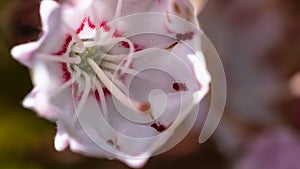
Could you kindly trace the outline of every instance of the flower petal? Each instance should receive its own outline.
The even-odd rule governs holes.
[[[42,27],[44,32],[47,33],[49,30],[48,24],[49,18],[51,14],[55,9],[59,7],[59,5],[56,1],[52,0],[42,0],[40,6],[40,18],[41,16]]]
[[[24,44],[19,45],[12,48],[11,53],[12,57],[24,65],[30,68],[32,66],[31,63],[31,58],[33,54],[34,51],[37,50],[41,42],[40,41],[36,42],[32,42]]]
[[[49,103],[48,98],[45,94],[39,91],[38,87],[35,87],[26,97],[23,101],[22,103],[24,107],[31,109],[37,112],[39,116],[43,117],[51,121],[57,120],[56,119],[56,115],[53,111],[52,107]]]

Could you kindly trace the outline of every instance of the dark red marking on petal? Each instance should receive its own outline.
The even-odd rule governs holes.
[[[162,132],[166,130],[167,129],[166,126],[165,126],[161,124],[160,124],[157,130],[158,132]]]
[[[81,32],[82,32],[82,31],[84,28],[86,20],[86,18],[84,18],[80,25],[77,29],[75,33],[78,34]]]
[[[140,51],[144,49],[144,47],[137,44],[133,44],[134,46],[135,52]],[[121,44],[122,47],[126,48],[130,48],[130,46],[128,42],[126,42],[122,41]]]
[[[94,94],[97,101],[100,102],[100,96],[98,90],[95,90]]]
[[[96,26],[95,25],[90,19],[90,17],[88,17],[87,22],[88,20],[88,25],[91,29],[95,29]]]
[[[100,28],[104,28],[102,29],[107,32],[110,31],[111,28],[107,25],[107,21],[106,20],[101,22],[100,23]]]
[[[123,34],[119,31],[121,30],[115,29],[113,35],[113,37],[121,37],[122,35]]]
[[[135,52],[140,51],[144,49],[144,47],[136,44],[134,44]]]
[[[185,83],[180,83],[176,82],[174,83],[173,84],[173,89],[178,92],[183,91],[188,91],[188,89]]]
[[[108,140],[107,143],[112,146],[114,145],[114,144],[113,140]]]
[[[122,47],[126,48],[130,48],[130,46],[128,42],[126,42],[122,41],[121,44]]]
[[[69,45],[72,40],[72,37],[69,33],[68,35],[67,33],[66,38],[61,48],[58,52],[54,53],[54,55],[58,55],[59,56],[65,54]]]
[[[157,129],[158,129],[158,124],[157,123],[153,123],[151,126],[152,128]]]
[[[63,74],[63,76],[62,77],[64,81],[67,81],[71,79],[71,74],[68,69],[67,64],[63,63],[62,65],[61,63]]]
[[[104,95],[105,96],[107,96],[111,95],[111,92],[105,87],[102,88]]]
[[[98,90],[95,90],[94,93],[94,95],[97,101],[100,102],[101,102],[101,100],[100,95]],[[102,88],[103,92],[103,93],[105,97],[112,94],[111,93],[106,87],[104,87]]]
[[[162,132],[166,130],[168,128],[164,125],[162,123],[161,125],[159,121],[158,123],[154,123],[150,126],[155,129],[159,132]]]

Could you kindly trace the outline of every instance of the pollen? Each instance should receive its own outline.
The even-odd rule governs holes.
[[[152,105],[148,102],[146,102],[141,104],[140,103],[138,110],[142,112],[146,112],[150,110],[151,106]]]

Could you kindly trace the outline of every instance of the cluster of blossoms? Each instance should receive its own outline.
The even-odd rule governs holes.
[[[95,157],[106,157],[110,159],[118,159],[133,167],[142,167],[149,157],[161,149],[193,110],[197,112],[196,108],[208,90],[210,79],[201,50],[200,38],[201,33],[198,29],[192,6],[188,0],[67,0],[60,4],[51,0],[42,0],[40,9],[43,30],[42,35],[38,41],[20,45],[13,48],[12,53],[13,57],[28,67],[31,71],[34,88],[23,102],[24,106],[34,110],[42,117],[57,123],[57,133],[55,139],[55,147],[58,151],[62,151],[69,146],[72,151]]]

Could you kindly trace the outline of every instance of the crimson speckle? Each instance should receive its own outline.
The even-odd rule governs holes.
[[[111,95],[110,91],[108,89],[104,87],[102,88],[104,96],[107,97],[105,96]],[[94,94],[97,101],[100,102],[101,100],[100,95],[98,90],[95,90]]]
[[[134,43],[135,52],[140,51],[144,49],[145,48],[139,45],[135,44]]]
[[[84,29],[85,21],[86,23],[86,18],[84,18],[84,19],[81,23],[79,27],[77,28],[76,33],[77,34],[78,34]]]
[[[122,41],[121,43],[121,47],[122,46],[125,48],[130,48],[130,46],[128,42],[126,42]]]
[[[113,37],[121,37],[122,35],[122,34],[117,28],[114,30]]]
[[[90,19],[88,16],[87,22],[88,20],[88,25],[91,29],[95,29],[96,26],[95,25]]]
[[[173,89],[178,92],[183,91],[188,91],[188,89],[185,83],[180,83],[176,82],[174,83],[173,84]]]
[[[108,144],[113,146],[114,144],[113,140],[108,140],[107,142]]]
[[[64,81],[67,81],[71,79],[71,73],[68,71],[67,64],[61,64],[63,73],[63,77],[62,77]]]
[[[104,92],[104,96],[112,95],[111,94],[111,92],[105,87],[106,88],[102,88],[103,92]]]
[[[72,36],[69,34],[67,34],[64,42],[61,48],[58,52],[54,53],[54,55],[61,55],[65,54],[69,45],[72,40]]]
[[[94,92],[96,100],[99,102],[100,102],[100,96],[98,90],[95,90],[95,94]]]
[[[165,125],[161,124],[158,122],[159,123],[154,123],[150,126],[155,129],[159,132],[162,132],[166,130],[167,128]]]
[[[103,21],[101,22],[100,23],[100,27],[104,29],[104,31],[108,31],[106,32],[110,31],[111,28],[107,25],[107,21]]]
[[[135,52],[140,51],[144,49],[143,47],[137,44],[133,44],[135,51]],[[128,42],[126,42],[122,41],[121,44],[122,47],[126,48],[130,48],[130,46]]]

